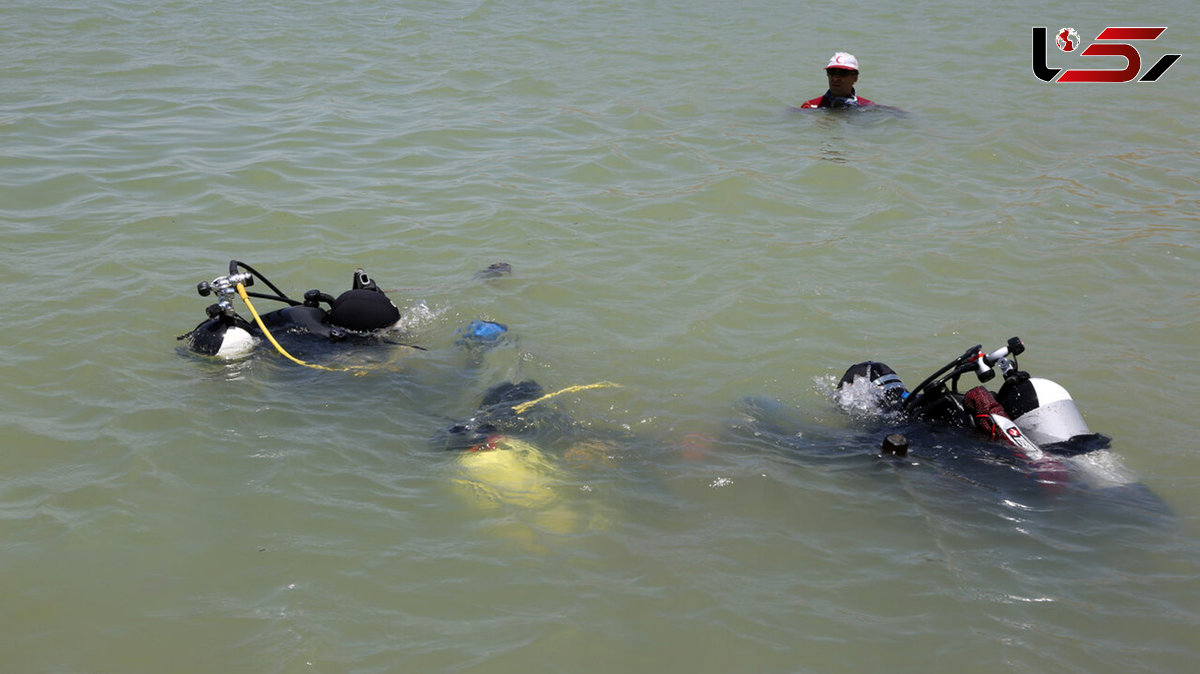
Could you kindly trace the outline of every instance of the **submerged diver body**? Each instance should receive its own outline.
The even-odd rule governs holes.
[[[480,512],[503,512],[510,516],[494,523],[493,532],[517,539],[527,545],[545,541],[544,534],[560,534],[606,528],[613,517],[612,506],[603,499],[588,498],[591,488],[584,482],[593,469],[612,467],[616,437],[594,433],[550,401],[561,393],[612,385],[605,383],[583,387],[572,387],[548,393],[534,380],[501,383],[488,389],[472,416],[442,429],[435,438],[435,447],[451,451],[455,476],[449,481],[455,491]]]
[[[861,420],[850,429],[838,429],[804,420],[797,412],[776,400],[751,397],[742,401],[738,409],[740,417],[733,422],[734,431],[742,437],[750,437],[786,451],[789,456],[799,460],[833,466],[843,466],[872,475],[890,476],[897,470],[929,471],[961,485],[973,485],[986,491],[1003,493],[1019,499],[1054,497],[1068,484],[1068,474],[1057,461],[1050,465],[1040,466],[979,435],[955,429],[931,427],[925,424],[886,419]]]

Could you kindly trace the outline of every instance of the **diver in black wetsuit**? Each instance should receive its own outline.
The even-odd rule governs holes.
[[[396,326],[401,318],[400,310],[362,269],[355,270],[351,289],[335,297],[315,289],[305,293],[302,301],[290,298],[265,277],[247,264],[235,260],[230,262],[229,274],[197,285],[200,296],[216,295],[218,302],[207,307],[208,319],[177,339],[186,341],[190,350],[198,354],[231,358],[247,355],[261,339],[266,339],[282,350],[275,340],[276,336],[300,337],[327,343],[376,341],[390,342],[387,330]],[[476,274],[476,278],[497,278],[511,273],[511,266],[501,261]],[[250,297],[284,303],[288,306],[259,315],[250,301]],[[233,301],[240,295],[255,320],[249,321],[234,311]],[[499,324],[487,323],[476,337],[493,338],[504,330]],[[256,279],[275,293],[269,294],[245,290],[255,284]]]

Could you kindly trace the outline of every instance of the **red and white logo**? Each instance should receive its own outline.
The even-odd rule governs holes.
[[[1078,33],[1074,28],[1062,28],[1056,35],[1056,45],[1062,52],[1072,52],[1079,46],[1080,40]]]
[[[1048,32],[1046,27],[1034,26],[1033,31],[1033,71],[1036,77],[1046,82],[1123,83],[1132,81],[1151,82],[1158,80],[1181,56],[1180,54],[1164,54],[1139,78],[1142,68],[1142,56],[1138,48],[1130,43],[1156,41],[1168,27],[1105,27],[1090,45],[1079,51],[1081,42],[1078,32],[1072,28],[1062,28],[1055,35],[1055,43],[1060,51],[1082,57],[1109,56],[1122,57],[1125,61],[1125,67],[1117,69],[1073,69],[1052,68],[1047,65]]]

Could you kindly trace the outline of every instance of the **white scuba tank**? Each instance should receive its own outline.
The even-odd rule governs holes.
[[[1031,377],[1023,380],[1006,382],[997,395],[997,399],[1028,438],[1039,445],[1067,442],[1074,437],[1092,435],[1068,390],[1051,380]]]

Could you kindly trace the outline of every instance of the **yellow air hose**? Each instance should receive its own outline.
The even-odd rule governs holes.
[[[236,288],[239,295],[245,303],[259,328],[280,354],[297,364],[314,369],[329,371],[355,371],[355,376],[360,376],[366,374],[366,368],[361,366],[349,367],[329,367],[300,360],[289,353],[278,343],[264,323],[251,302],[242,283],[237,283]]]
[[[592,383],[594,384],[572,386],[544,395],[536,399],[521,403],[512,407],[513,411],[518,414],[522,414],[530,408],[539,403],[562,394],[578,391],[602,388],[619,387],[621,385],[606,381]]]

